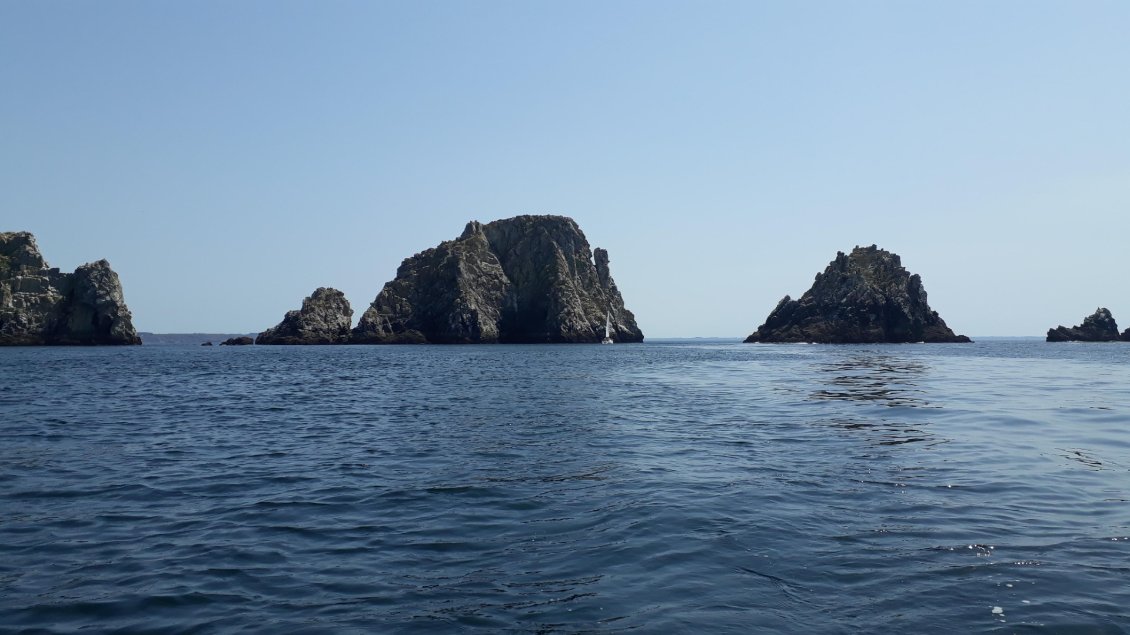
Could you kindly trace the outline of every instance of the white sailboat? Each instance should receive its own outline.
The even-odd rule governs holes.
[[[606,313],[605,336],[601,343],[604,344],[612,344],[614,343],[611,337],[611,328],[610,313]]]

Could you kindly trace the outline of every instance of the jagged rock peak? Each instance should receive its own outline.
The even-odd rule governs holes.
[[[903,267],[899,256],[872,245],[868,247],[857,247],[849,254],[839,253],[822,273],[818,273],[811,288],[797,301],[786,295],[776,306],[762,325],[745,342],[886,343],[936,342],[971,342],[967,336],[955,334],[928,304],[926,292],[918,275],[910,273]]]
[[[613,341],[638,343],[644,337],[626,306],[609,272],[607,251],[593,250],[575,221],[569,217],[525,215],[486,223],[469,222],[459,237],[403,260],[395,279],[387,283],[363,315],[353,333],[355,343],[599,342],[603,338],[606,318],[610,319]]]
[[[120,280],[105,259],[86,264],[67,274],[49,266],[39,251],[33,234],[26,232],[2,232],[0,236],[0,345],[135,345],[142,343],[132,324],[132,316],[125,303]]]
[[[347,299],[341,291],[326,287],[320,287],[304,300],[301,309],[288,311],[280,324],[259,334],[255,340],[256,345],[284,345],[288,344],[305,345],[344,344],[349,342],[353,311]]]
[[[1050,329],[1047,333],[1046,342],[1080,341],[1089,342],[1117,341],[1120,339],[1117,325],[1110,311],[1106,308],[1100,307],[1092,315],[1085,317],[1082,324],[1069,328],[1062,326]],[[1120,338],[1130,341],[1130,328]]]

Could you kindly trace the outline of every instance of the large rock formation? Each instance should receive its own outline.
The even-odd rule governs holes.
[[[1111,313],[1108,309],[1100,307],[1091,315],[1086,317],[1081,325],[1069,328],[1062,326],[1047,330],[1046,342],[1080,341],[1091,342],[1119,341],[1120,337],[1117,325]],[[1126,334],[1130,334],[1129,328]]]
[[[353,312],[348,301],[342,292],[332,288],[320,287],[303,301],[301,309],[287,312],[281,323],[259,334],[255,340],[255,344],[262,345],[291,344],[307,345],[348,343]]]
[[[131,345],[142,343],[132,324],[131,315],[124,301],[120,280],[105,259],[83,265],[70,274],[49,267],[40,253],[33,235],[26,232],[0,232],[0,345]]]
[[[355,343],[486,343],[601,342],[607,315],[611,318],[612,340],[619,342],[641,342],[643,336],[609,272],[607,251],[592,249],[574,220],[559,216],[521,216],[484,224],[469,222],[461,236],[403,260],[395,279],[387,283],[352,331]]]
[[[927,303],[927,295],[917,274],[912,275],[903,268],[899,256],[873,246],[855,248],[849,256],[839,252],[823,273],[817,274],[813,286],[797,301],[785,295],[766,320],[745,342],[885,343],[934,342],[971,342],[968,337],[955,334]]]

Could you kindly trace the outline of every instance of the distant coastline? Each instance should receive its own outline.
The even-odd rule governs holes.
[[[144,346],[166,346],[199,345],[209,341],[216,345],[230,338],[249,335],[254,337],[255,333],[164,333],[138,332]]]

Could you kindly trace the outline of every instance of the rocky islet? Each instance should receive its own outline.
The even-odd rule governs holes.
[[[639,342],[644,338],[610,274],[608,252],[591,248],[574,220],[561,216],[520,216],[484,224],[472,220],[459,237],[405,259],[353,329],[350,303],[340,291],[322,286],[278,324],[254,337],[230,337],[220,345],[275,344],[569,342],[597,342],[602,338],[605,318],[609,320],[614,341]],[[878,343],[883,342],[969,342],[969,338],[954,333],[928,305],[920,277],[904,270],[899,257],[874,245],[839,254],[798,301],[786,295],[746,342]],[[48,266],[30,232],[0,232],[0,345],[140,344],[118,277],[105,259],[86,264],[67,274]],[[1130,342],[1130,327],[1120,334],[1110,310],[1101,307],[1077,326],[1049,328],[1046,341]]]
[[[611,276],[607,251],[592,248],[573,218],[525,215],[484,224],[472,220],[459,237],[403,260],[394,280],[387,283],[360,319],[352,334],[355,343],[575,343],[600,342],[608,319],[612,338],[616,342],[641,342],[644,337]]]
[[[141,341],[132,323],[132,316],[125,303],[120,279],[105,259],[79,266],[73,273],[63,273],[57,268],[50,268],[39,250],[33,235],[27,232],[0,232],[0,345],[137,345]]]
[[[971,341],[967,336],[955,334],[927,303],[927,295],[919,275],[910,273],[903,267],[899,256],[872,245],[868,247],[857,247],[849,254],[839,253],[822,273],[818,273],[811,288],[797,301],[786,295],[776,306],[762,325],[746,339],[745,343],[910,343],[914,342],[943,343],[965,343]]]
[[[341,291],[327,287],[320,287],[304,300],[300,309],[287,312],[279,324],[260,333],[253,342],[258,345],[320,345],[349,343],[351,322],[353,313],[350,304]]]
[[[1046,342],[1066,342],[1070,341],[1091,342],[1130,341],[1130,328],[1120,336],[1116,322],[1109,310],[1104,307],[1098,307],[1094,313],[1084,318],[1082,324],[1072,327],[1059,326],[1048,330],[1046,337]]]

